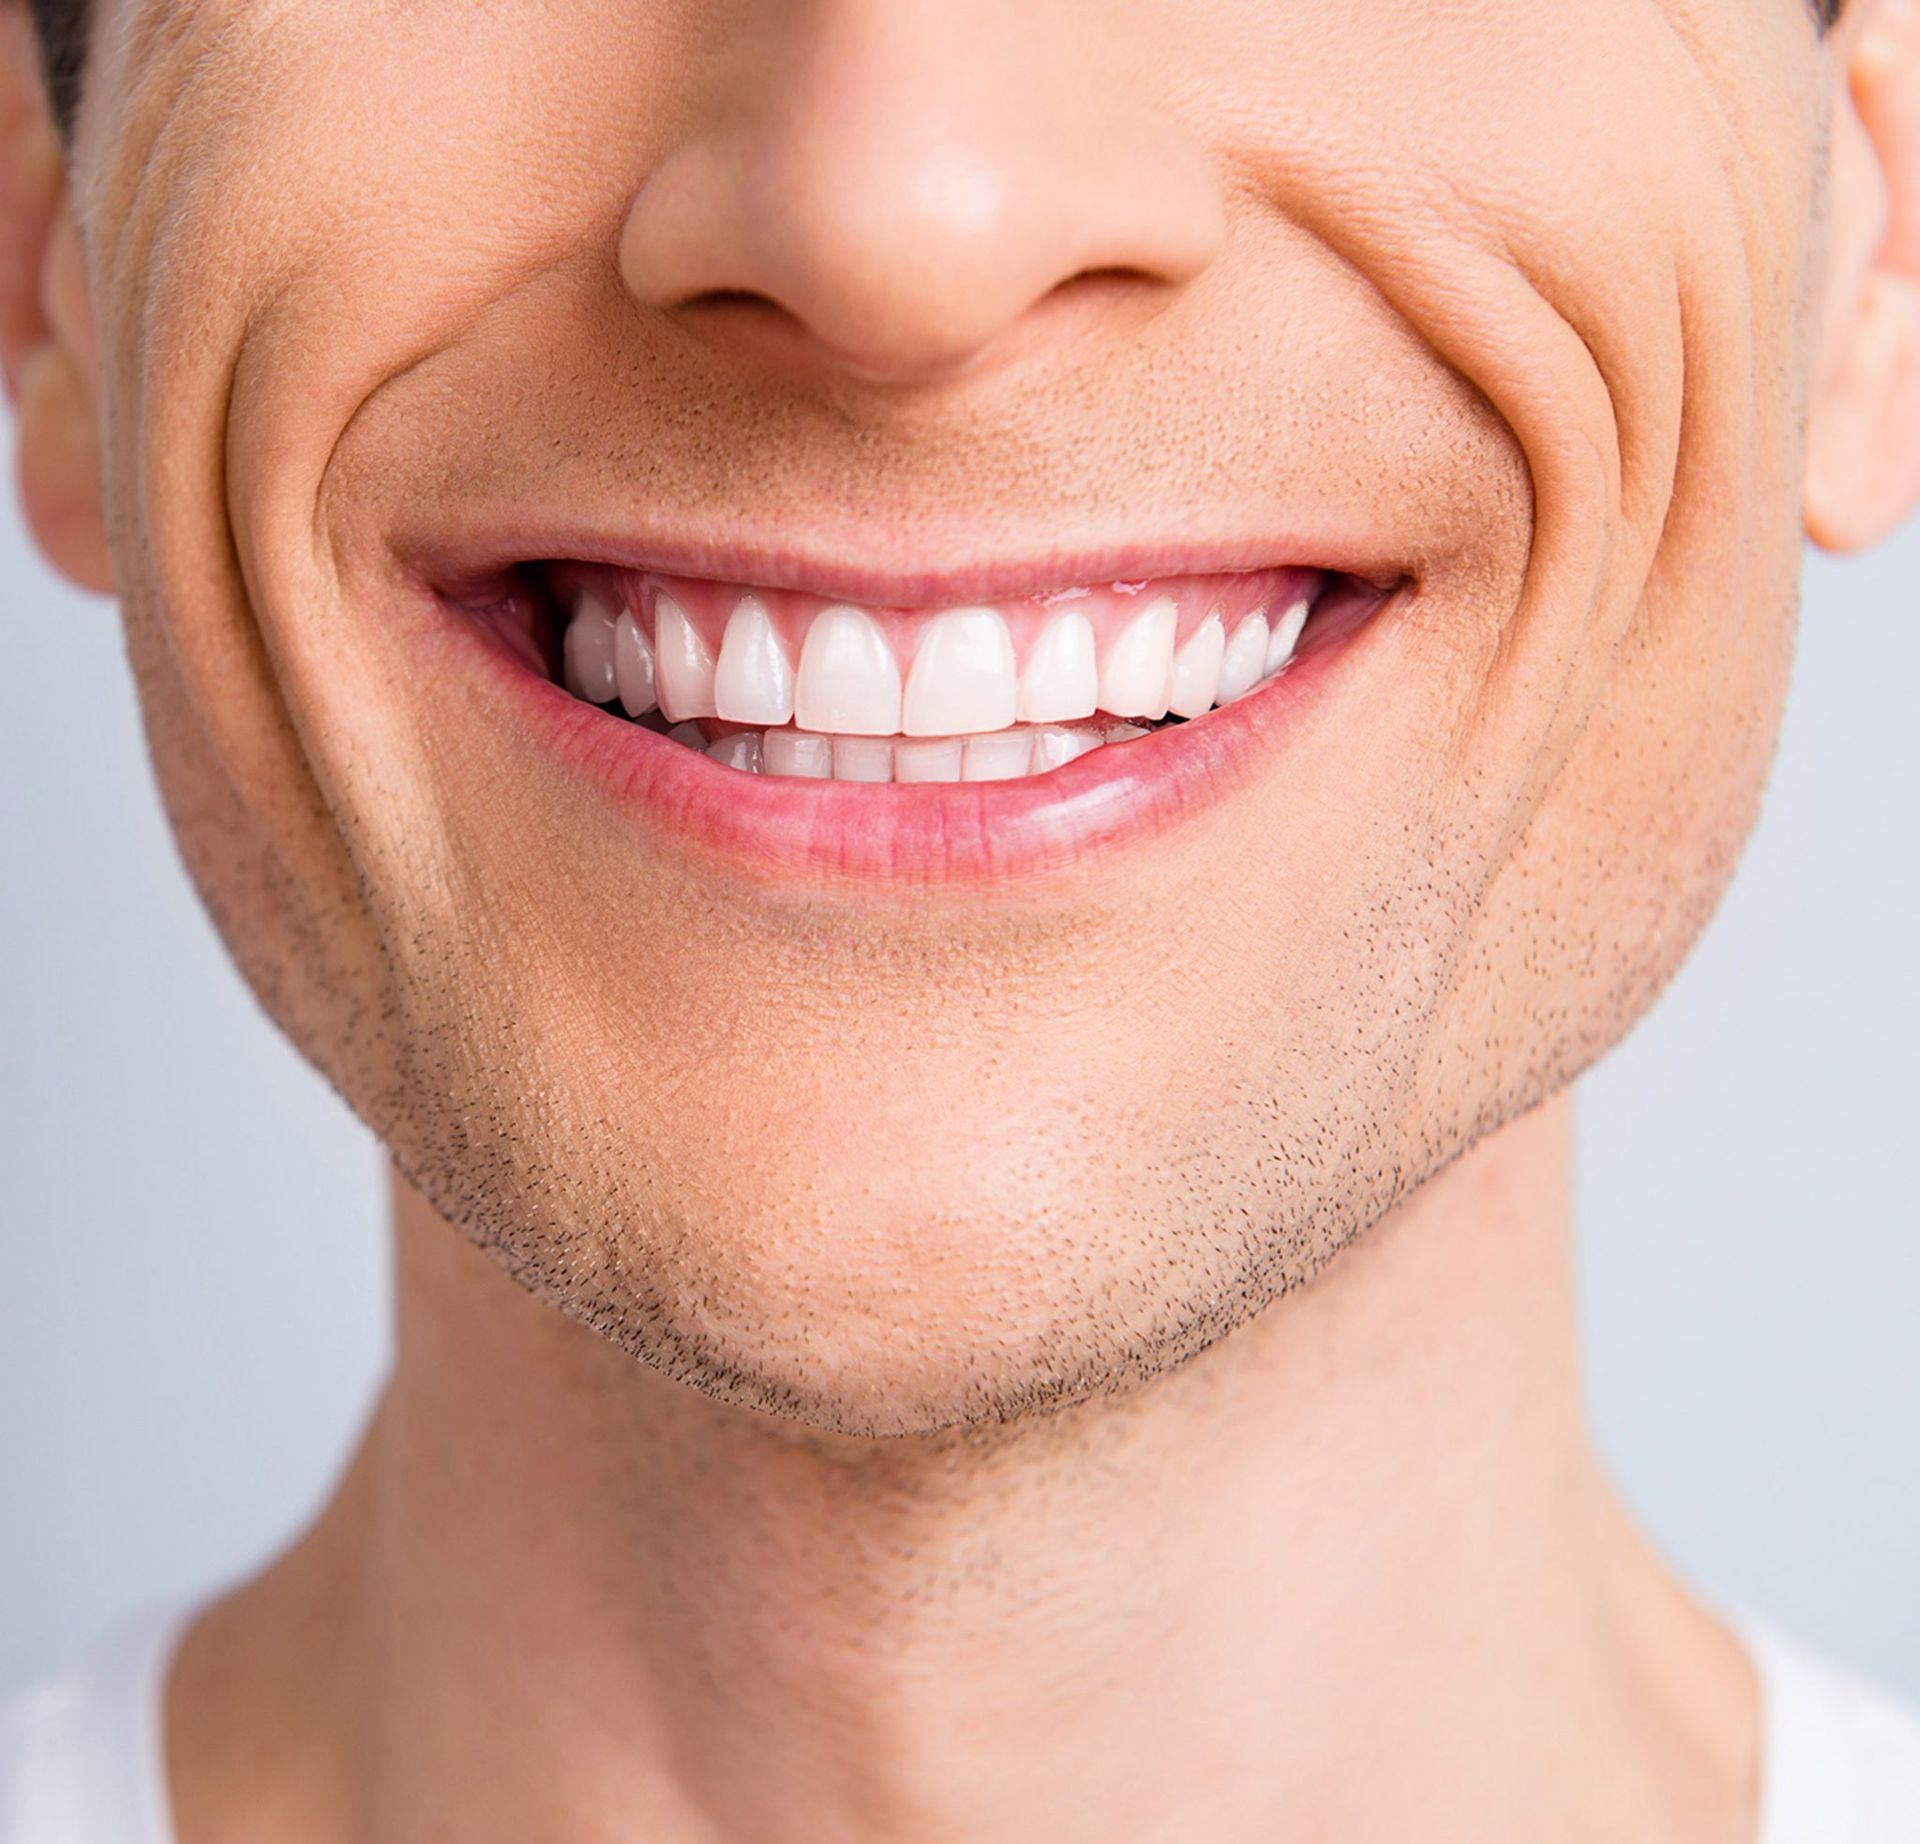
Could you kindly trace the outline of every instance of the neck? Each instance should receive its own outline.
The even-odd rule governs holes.
[[[331,1510],[293,1554],[200,1622],[175,1674],[173,1755],[184,1844],[231,1835],[692,1840],[1113,1840],[1751,1838],[1753,1684],[1733,1642],[1675,1589],[1621,1518],[1591,1458],[1579,1404],[1570,1265],[1568,1116],[1561,1102],[1495,1134],[1342,1257],[1323,1279],[1177,1372],[1133,1393],[985,1434],[877,1442],[816,1435],[693,1395],[525,1296],[402,1187],[397,1202],[398,1359],[389,1388]]]

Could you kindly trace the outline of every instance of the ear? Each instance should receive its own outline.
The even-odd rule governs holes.
[[[97,367],[88,287],[80,241],[69,206],[64,161],[47,106],[35,44],[25,8],[0,0],[0,373],[18,422],[20,490],[29,526],[51,564],[80,586],[111,594],[112,574],[104,528],[97,426]]]
[[[1805,512],[1808,534],[1820,545],[1837,551],[1864,547],[1889,534],[1920,501],[1920,5],[1914,0],[1858,0],[1857,12],[1845,18],[1830,46],[1836,77],[1826,237],[1808,403]]]

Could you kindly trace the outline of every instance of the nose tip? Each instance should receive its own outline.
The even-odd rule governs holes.
[[[1212,264],[1225,236],[1220,185],[1202,151],[1164,113],[1136,105],[1033,42],[996,3],[957,9],[947,0],[847,0],[805,8],[789,7],[782,54],[727,66],[725,93],[690,114],[704,125],[664,153],[635,196],[622,232],[619,263],[628,289],[642,304],[697,315],[710,338],[773,334],[815,365],[901,383],[948,374],[978,361],[1046,304],[1091,276],[1117,286],[1081,291],[1087,301],[1163,304]]]

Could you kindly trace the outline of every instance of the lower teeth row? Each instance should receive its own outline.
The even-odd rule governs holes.
[[[728,767],[753,774],[875,783],[916,783],[1007,780],[1048,772],[1100,747],[1149,735],[1148,725],[1097,718],[1080,724],[1025,726],[961,737],[833,736],[787,728],[735,730],[711,742],[696,721],[667,726],[653,714],[662,734]]]

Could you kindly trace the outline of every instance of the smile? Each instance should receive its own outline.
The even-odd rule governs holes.
[[[515,667],[514,676],[558,721],[563,742],[649,812],[707,843],[741,848],[764,869],[853,871],[907,878],[1042,868],[1195,809],[1258,766],[1253,739],[1269,732],[1291,700],[1392,598],[1393,588],[1315,564],[1077,584],[994,600],[915,608],[610,564],[545,561],[515,567],[512,593],[464,605]]]
[[[543,573],[543,598],[560,641],[557,676],[574,697],[630,719],[737,772],[871,784],[1009,780],[1052,772],[1087,754],[1236,702],[1288,669],[1322,605],[1351,609],[1351,579],[1303,568],[1077,587],[1017,600],[932,611],[882,610],[785,591],[637,572],[561,570]]]

